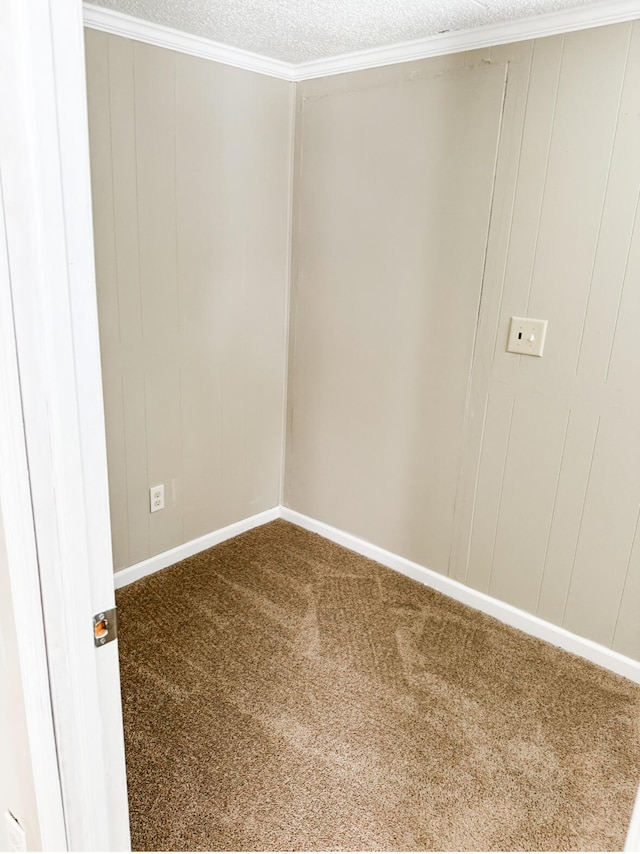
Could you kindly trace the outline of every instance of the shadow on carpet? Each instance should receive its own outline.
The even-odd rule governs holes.
[[[598,667],[523,634],[377,564],[278,519],[118,591],[120,652],[133,850],[621,850],[640,773],[640,688]]]

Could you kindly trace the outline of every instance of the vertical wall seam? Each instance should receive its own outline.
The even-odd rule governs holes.
[[[568,434],[572,411],[569,409],[565,430],[555,487],[552,507],[549,524],[542,570],[536,603],[535,614],[538,614],[547,564],[552,531],[555,515],[560,482],[562,474]]]
[[[140,209],[139,176],[138,126],[137,103],[138,91],[136,69],[136,41],[131,46],[132,87],[133,91],[132,105],[133,109],[133,124],[136,206],[136,246],[138,273],[138,290],[140,306],[140,329],[141,341],[144,342],[144,304],[142,288],[142,272],[140,245]],[[142,367],[145,452],[146,486],[149,487],[149,454],[146,381],[146,369]],[[145,513],[146,531],[147,554],[149,554],[151,546],[151,536],[150,513]]]
[[[456,543],[456,531],[455,522],[459,509],[460,493],[464,493],[464,485],[466,480],[464,463],[465,439],[468,431],[476,356],[481,320],[489,246],[494,218],[495,194],[499,165],[499,158],[502,139],[502,132],[506,105],[510,65],[508,60],[505,65],[502,101],[497,131],[496,144],[490,197],[489,202],[489,212],[484,249],[476,318],[466,386],[462,428],[462,434],[463,440],[452,513],[452,528],[453,534],[449,547],[449,553],[447,565],[447,576],[451,576],[452,560]],[[467,567],[465,563],[465,577],[467,572]],[[479,469],[480,459],[477,460]]]
[[[618,605],[612,636],[611,645],[613,646],[618,627],[619,620],[626,589],[632,557],[634,552],[640,520],[640,506],[639,506],[632,540],[629,552],[622,589]]]
[[[241,406],[242,418],[241,449],[243,494],[249,494],[249,500],[256,497],[252,491],[254,483],[253,478],[254,468],[249,458],[249,429],[253,414],[253,409],[248,397],[243,396]],[[242,243],[243,249],[241,257],[241,300],[244,317],[251,317],[248,295],[248,261],[251,221],[249,216],[245,216],[242,221]],[[248,342],[247,325],[245,324],[237,336],[244,342],[241,352],[241,361],[244,371],[248,372],[249,359],[248,354]],[[256,93],[255,76],[251,75],[248,88],[249,95],[250,113],[252,117],[255,111],[256,101]],[[234,509],[237,505],[238,499],[237,481],[234,485]],[[246,157],[246,147],[243,141],[242,153]],[[258,411],[262,405],[262,400],[258,401]]]
[[[118,318],[118,344],[122,347],[122,330],[120,300],[120,286],[119,263],[118,241],[117,237],[115,187],[114,166],[113,135],[112,126],[113,122],[112,101],[111,70],[110,52],[111,38],[110,34],[104,34],[106,50],[107,76],[107,86],[109,133],[110,170],[112,199],[113,243],[115,266],[115,279],[116,307]]]
[[[504,293],[513,227],[513,222],[520,179],[520,173],[522,153],[528,108],[534,56],[536,43],[534,40],[531,47],[527,79],[527,83],[518,150],[515,178],[509,220],[507,244],[505,254],[501,280],[498,311],[496,319],[492,363],[496,357],[504,297]]]
[[[218,413],[218,436],[217,459],[218,481],[221,488],[221,493],[224,493],[224,478],[225,474],[224,461],[224,435],[225,413],[224,409],[225,405],[224,386],[224,359],[221,358],[218,368],[218,385],[219,395],[217,411]],[[216,509],[216,513],[219,518],[222,514],[222,509],[219,501]]]
[[[185,534],[184,493],[184,414],[182,381],[181,288],[179,240],[178,217],[178,168],[177,145],[177,72],[178,54],[174,52],[173,63],[173,99],[174,149],[174,197],[175,253],[176,297],[178,348],[178,383],[179,405],[179,440],[180,446],[179,453],[180,467],[177,499],[180,507],[180,519],[181,541],[184,541]],[[172,497],[176,494],[172,487]]]
[[[565,46],[566,39],[564,35],[562,39],[561,52],[558,71],[550,131],[546,157],[542,192],[535,236],[533,258],[530,278],[529,283],[525,316],[528,317],[538,255],[538,245],[545,200],[548,177],[549,165],[554,134],[559,92],[564,62]],[[518,356],[518,365],[520,365],[521,356]]]
[[[609,188],[611,172],[618,134],[621,109],[626,83],[626,79],[631,45],[632,29],[630,24],[625,58],[616,113],[615,124],[607,170],[597,231],[592,265],[590,273],[579,344],[575,365],[574,376],[578,374],[586,329],[586,325],[592,294],[593,282],[597,260],[604,215],[609,194]]]
[[[471,515],[469,527],[469,534],[467,544],[467,553],[465,558],[464,583],[467,584],[475,519],[476,508],[482,456],[484,448],[484,444],[486,428],[486,423],[489,405],[490,395],[486,394],[482,425],[481,430],[480,445],[476,470],[471,508]]]
[[[486,592],[490,593],[494,565],[495,553],[497,542],[503,496],[504,486],[508,464],[508,458],[512,434],[512,426],[516,401],[515,396],[512,403],[507,440],[502,470],[502,474],[496,519],[493,544],[491,556],[490,569]]]
[[[122,411],[123,449],[125,473],[125,483],[126,487],[125,492],[126,521],[127,539],[127,565],[131,564],[131,538],[130,521],[129,498],[129,476],[127,446],[126,413],[124,387],[124,376],[121,370],[119,375],[120,383],[120,388]]]
[[[613,331],[609,351],[605,376],[605,382],[608,382],[609,377],[621,310],[627,279],[629,263],[638,219],[638,212],[640,208],[640,185],[637,194],[632,226],[629,238],[624,268],[616,312],[615,320],[613,326]]]
[[[286,262],[285,277],[283,345],[283,375],[282,398],[280,461],[278,499],[280,505],[284,505],[287,441],[287,426],[289,395],[289,366],[291,331],[291,304],[293,265],[293,248],[295,176],[296,129],[297,119],[297,91],[298,83],[292,81],[290,85],[289,98],[289,176],[287,219]]]
[[[304,102],[303,90],[304,82],[296,82],[294,93],[294,125],[292,129],[292,150],[291,173],[292,186],[291,203],[291,243],[290,262],[291,266],[289,283],[287,353],[287,404],[285,412],[285,429],[283,435],[284,444],[283,463],[283,484],[282,505],[286,500],[288,482],[292,481],[293,406],[288,405],[293,398],[289,393],[293,366],[295,361],[297,322],[297,283],[299,267],[297,248],[297,242],[300,229],[300,200],[299,189],[304,147],[304,136],[303,132],[304,116],[303,106]]]
[[[137,91],[136,68],[136,42],[132,42],[131,48],[132,68],[132,84],[133,94],[132,102],[133,110],[133,128],[134,150],[135,176],[136,212],[136,248],[138,272],[138,293],[140,308],[140,331],[141,339],[144,340],[144,321],[141,266],[140,247],[140,210],[139,195],[138,162],[139,164],[138,151],[137,112]]]
[[[143,407],[145,431],[145,454],[146,480],[147,488],[149,485],[149,454],[147,404],[147,387],[146,372],[143,371]],[[151,539],[150,514],[148,511],[145,515],[147,534],[147,554],[149,554],[151,549]]]
[[[113,231],[113,245],[115,265],[115,280],[116,304],[118,327],[118,343],[120,350],[123,344],[122,337],[122,331],[120,289],[121,284],[116,209],[116,186],[114,166],[113,129],[112,89],[111,68],[111,51],[112,37],[106,33],[104,35],[106,51],[108,112],[109,126],[109,141],[112,213]],[[125,408],[124,377],[121,369],[119,375],[120,397],[122,409],[122,430],[125,486],[126,559],[126,566],[131,563],[131,530],[129,510],[129,472],[127,452],[127,438]]]
[[[567,586],[562,618],[560,625],[564,627],[575,567],[582,529],[589,488],[597,444],[601,420],[601,416],[599,416],[597,422],[590,462],[588,475],[584,493],[578,530],[570,574]]]
[[[177,145],[177,53],[174,51],[173,78],[173,114],[174,136],[174,201],[175,243],[176,303],[179,343],[181,343],[180,339],[181,327],[181,286],[179,241],[178,216],[178,168]]]

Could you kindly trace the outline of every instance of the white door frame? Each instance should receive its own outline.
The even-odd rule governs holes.
[[[38,825],[43,850],[65,851],[67,847],[63,808],[51,704],[37,556],[16,353],[1,181],[0,183],[0,506],[5,539],[10,585],[26,720],[26,725],[37,814],[32,821]]]
[[[29,592],[14,563],[12,581],[21,638],[24,642],[25,608],[34,605],[37,579],[43,608],[30,614],[35,624],[43,616],[59,780],[51,789],[40,815],[46,848],[61,848],[60,805],[56,790],[61,788],[66,844],[70,850],[125,850],[130,849],[117,650],[117,641],[97,650],[93,644],[92,615],[114,605],[106,458],[92,234],[82,8],[80,0],[8,0],[0,9],[1,102],[0,163],[10,295],[3,288],[3,310],[10,298],[19,381],[0,426],[13,426],[13,446],[20,445],[17,424],[23,419],[28,471],[15,465],[14,485],[21,490],[22,530],[9,530],[14,561],[21,546],[30,559]],[[37,647],[39,669],[25,701],[30,704],[42,695],[43,636]],[[46,754],[51,772],[52,736],[44,734],[32,747],[36,763]],[[31,542],[24,514],[29,499],[32,507]],[[34,544],[37,550],[38,579],[33,578]],[[13,496],[3,495],[3,511],[10,509]]]

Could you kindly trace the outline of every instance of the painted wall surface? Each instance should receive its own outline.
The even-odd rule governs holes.
[[[288,506],[368,540],[632,657],[640,658],[640,540],[637,534],[640,505],[640,288],[640,157],[640,24],[633,23],[303,83],[298,88],[292,320],[285,502]],[[511,315],[548,319],[549,327],[543,359],[505,353]],[[507,79],[504,103],[499,81]]]
[[[461,55],[428,63],[301,85],[298,120],[299,141],[295,223],[296,258],[293,291],[287,498],[289,506],[432,568],[446,567],[452,536],[457,476],[461,461],[465,404],[480,295],[505,79],[505,65],[480,64],[468,69]]]
[[[278,504],[281,477],[285,363],[286,359],[285,302],[288,287],[292,101],[292,84],[88,29],[86,44],[96,257],[115,569],[122,568]],[[164,483],[166,509],[150,515],[148,487]]]
[[[39,826],[32,771],[31,756],[26,725],[22,681],[13,614],[11,593],[1,509],[0,507],[0,850],[9,851],[9,845],[6,835],[5,814],[8,809],[16,817],[26,833],[28,850],[36,851],[41,849]]]
[[[637,536],[640,505],[640,340],[635,331],[640,321],[640,222],[638,215],[640,181],[640,24],[635,22],[492,51],[495,61],[509,61],[515,76],[507,110],[499,176],[474,370],[466,460],[469,471],[461,496],[453,575],[480,589],[632,657],[640,658],[640,541]],[[507,354],[504,345],[510,315],[525,314],[550,320],[545,355],[541,360]]]
[[[292,84],[89,30],[87,46],[96,250],[116,570],[279,503],[289,251],[292,265],[285,504],[635,658],[640,658],[640,545],[637,534],[640,505],[640,359],[638,277],[640,273],[640,26],[637,22],[311,81],[297,85],[296,138],[292,146]],[[538,360],[504,352],[511,314],[546,318],[549,324],[545,356]],[[165,483],[167,508],[150,516],[148,486]],[[294,224],[288,222],[293,157]]]

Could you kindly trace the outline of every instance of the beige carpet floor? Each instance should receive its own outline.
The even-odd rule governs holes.
[[[621,850],[640,771],[640,689],[623,679],[503,625],[395,573],[283,521],[272,522],[119,591],[120,649],[133,846],[140,850]]]

